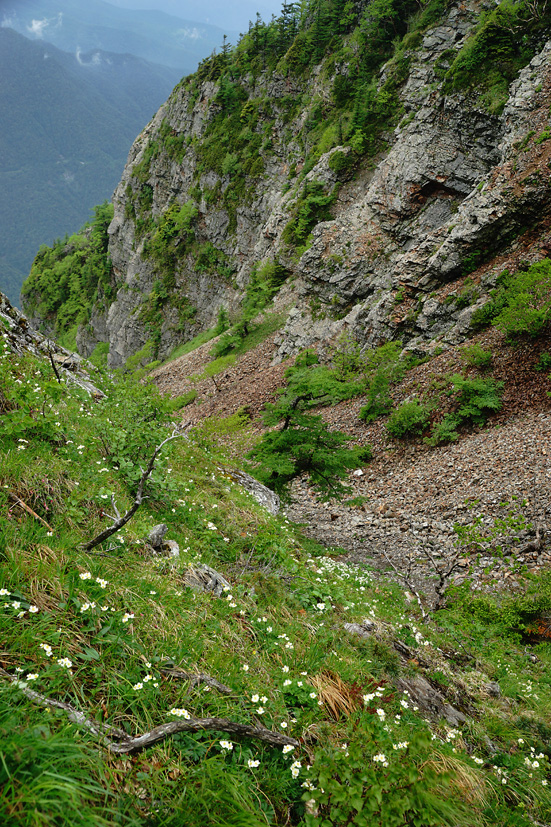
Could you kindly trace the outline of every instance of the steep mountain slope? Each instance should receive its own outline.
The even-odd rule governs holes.
[[[291,515],[311,519],[304,531],[261,505],[241,487],[244,445],[258,437],[237,418],[184,429],[175,424],[182,398],[171,401],[135,378],[93,373],[105,396],[71,380],[79,361],[28,329],[27,321],[0,295],[0,619],[1,818],[14,827],[30,827],[47,819],[89,827],[196,827],[237,824],[247,827],[341,827],[345,823],[368,827],[544,827],[551,817],[549,727],[551,653],[549,549],[529,520],[548,495],[549,468],[544,465],[550,418],[531,415],[423,456],[410,446],[398,459],[378,444],[374,466],[355,470],[350,479],[359,483],[354,502],[317,506],[301,485]],[[498,467],[494,472],[500,492],[459,465],[475,458],[480,475],[488,458],[508,464],[515,449],[519,478]],[[453,349],[410,373],[410,386],[460,354]],[[438,509],[455,507],[458,486],[467,497],[452,533]],[[398,547],[406,539],[429,552],[427,568],[418,547],[415,571]],[[444,601],[442,587],[458,572],[463,583]],[[326,550],[306,538],[314,532],[340,545]],[[234,402],[222,379],[214,400]],[[348,414],[337,406],[331,414],[344,421]],[[199,350],[186,357],[199,369]],[[242,380],[243,399],[255,390]],[[397,570],[381,572],[390,557]],[[507,357],[495,348],[499,368]],[[254,359],[240,369],[254,373]]]
[[[171,88],[177,77],[177,72],[165,67],[152,65],[137,57],[97,51],[76,57],[41,42],[32,42],[8,28],[0,28],[0,99],[4,120],[0,143],[0,284],[15,302],[19,302],[19,291],[38,246],[79,227],[88,217],[93,205],[110,197],[119,176],[135,133],[152,114]]]
[[[110,229],[113,285],[118,292],[108,311],[91,308],[90,324],[79,335],[79,348],[90,353],[97,340],[110,342],[109,364],[119,365],[145,345],[162,356],[197,331],[212,326],[220,306],[237,318],[246,285],[273,262],[289,276],[284,289],[292,306],[282,335],[279,358],[334,336],[347,327],[364,344],[395,337],[421,350],[465,338],[476,303],[482,303],[501,272],[500,256],[521,246],[530,262],[546,253],[549,197],[548,115],[550,82],[547,11],[518,5],[430,4],[417,16],[407,2],[380,3],[344,11],[339,3],[288,11],[270,25],[255,25],[234,50],[205,62],[197,73],[180,84],[135,143],[114,199],[115,217]],[[471,289],[459,296],[465,276],[471,275]]]

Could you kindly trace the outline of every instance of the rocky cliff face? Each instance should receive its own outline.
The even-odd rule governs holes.
[[[347,64],[333,65],[331,75],[322,65],[303,79],[271,73],[245,74],[231,87],[240,100],[228,112],[228,129],[241,129],[236,151],[213,126],[225,111],[224,80],[185,79],[136,140],[114,198],[114,218],[109,229],[116,297],[107,310],[94,309],[88,326],[81,327],[77,340],[81,352],[88,356],[98,341],[110,342],[109,364],[116,367],[149,343],[162,357],[180,342],[213,325],[221,305],[236,316],[252,272],[263,262],[279,260],[291,275],[281,292],[289,314],[279,339],[279,359],[348,329],[365,344],[396,337],[421,352],[466,338],[473,310],[484,302],[500,271],[518,255],[531,262],[547,254],[550,140],[548,134],[551,87],[551,43],[540,37],[533,57],[510,86],[502,113],[492,115],[475,95],[451,90],[445,72],[479,27],[481,4],[473,1],[451,5],[435,26],[425,28],[401,54],[400,74],[396,75],[396,58],[383,66],[376,81],[380,93],[394,76],[392,113],[374,154],[367,155],[350,141],[342,147],[332,140],[305,175],[309,118],[331,110],[336,73],[346,82]],[[289,225],[296,225],[308,194],[331,201],[328,213],[310,211],[310,233],[302,245],[290,242]],[[164,233],[170,255],[158,251]]]

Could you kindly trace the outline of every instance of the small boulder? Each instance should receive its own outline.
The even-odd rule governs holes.
[[[231,587],[228,581],[219,573],[206,564],[189,569],[183,576],[185,585],[198,591],[213,592],[215,596],[220,597],[226,588],[230,589]]]
[[[146,539],[147,543],[151,546],[157,551],[160,551],[162,547],[164,537],[168,530],[168,526],[165,524],[159,524],[154,526]]]

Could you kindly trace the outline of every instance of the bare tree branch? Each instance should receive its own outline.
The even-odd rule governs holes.
[[[54,361],[52,351],[48,348],[48,353],[51,364],[52,367],[58,383],[62,384],[62,381]]]
[[[83,546],[87,552],[117,532],[128,523],[141,505],[144,498],[144,486],[153,470],[158,456],[164,446],[173,440],[185,436],[183,433],[174,433],[156,447],[146,469],[142,472],[134,502],[129,510],[121,517],[114,503],[114,497],[111,498],[113,507],[117,517],[111,526],[103,531],[93,539]]]
[[[39,521],[51,532],[53,532],[53,528],[41,517],[29,506],[20,498],[12,492],[9,492],[8,495],[9,500],[22,508],[29,514]]]
[[[192,686],[197,686],[203,683],[217,690],[222,694],[229,695],[233,694],[232,690],[214,678],[204,673],[189,673],[174,667],[161,667],[160,672],[167,677],[172,677],[178,679],[189,681]]]
[[[443,606],[445,599],[445,593],[450,577],[457,569],[466,567],[460,562],[462,558],[462,549],[458,549],[446,566],[439,566],[436,562],[428,546],[423,546],[422,551],[430,562],[436,574],[438,574],[439,582],[435,587],[435,591],[437,596],[434,607],[434,612]]]
[[[242,724],[223,718],[190,718],[164,723],[143,734],[132,737],[119,728],[96,721],[67,703],[48,698],[29,688],[25,682],[16,679],[0,667],[0,677],[9,679],[33,702],[42,706],[64,710],[72,722],[95,735],[100,735],[103,743],[112,754],[123,754],[137,752],[180,732],[195,732],[205,730],[213,730],[253,738],[275,746],[289,745],[299,747],[298,741],[282,733],[269,730],[264,727]]]
[[[408,556],[408,565],[406,573],[399,570],[388,555],[384,549],[382,549],[383,555],[399,577],[403,580],[405,584],[410,590],[416,598],[422,614],[422,619],[427,619],[428,615],[424,608],[419,594],[411,580],[412,561]]]

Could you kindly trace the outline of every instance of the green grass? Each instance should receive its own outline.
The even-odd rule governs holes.
[[[417,606],[407,605],[400,586],[374,578],[367,569],[339,562],[340,549],[321,549],[281,517],[273,518],[223,473],[215,427],[175,441],[165,448],[142,505],[124,529],[90,554],[82,546],[109,524],[112,494],[122,514],[132,503],[139,474],[155,446],[170,433],[170,409],[150,386],[101,380],[109,396],[101,404],[53,382],[49,364],[0,352],[0,511],[0,665],[13,677],[45,696],[68,702],[87,715],[137,734],[174,718],[171,709],[186,709],[194,717],[215,716],[246,724],[261,723],[301,741],[290,753],[253,739],[209,731],[177,735],[130,757],[110,756],[96,737],[68,722],[65,714],[33,704],[15,683],[0,677],[0,819],[11,827],[53,825],[164,827],[186,825],[341,825],[340,806],[353,807],[353,795],[339,801],[345,776],[372,810],[349,823],[519,827],[548,819],[551,805],[547,789],[551,701],[551,645],[542,637],[535,664],[527,658],[520,628],[551,608],[551,582],[548,576],[525,580],[524,595],[494,598],[463,590],[434,620],[422,625]],[[478,713],[456,734],[442,720],[429,723],[392,685],[397,675],[415,674],[421,667],[402,663],[391,645],[394,635],[418,651],[441,682],[463,685]],[[188,566],[207,562],[227,577],[231,590],[218,598],[188,589],[182,580]],[[169,538],[180,543],[180,559],[151,556],[142,541],[153,525],[167,524]],[[167,661],[185,670],[206,672],[232,689],[228,696],[162,674]],[[375,616],[386,631],[379,639],[362,640],[344,633],[343,624]],[[457,651],[457,639],[474,660],[467,668],[442,656],[440,649]],[[504,698],[487,698],[482,687],[489,680],[499,680]],[[409,820],[392,820],[399,793],[404,798]],[[17,494],[45,523],[13,504],[8,494]],[[246,422],[225,431],[244,436]],[[306,810],[307,799],[317,801],[318,815]],[[376,809],[373,804],[376,789],[385,791]],[[384,752],[389,766],[373,759]],[[224,751],[222,740],[230,740],[234,748]]]

